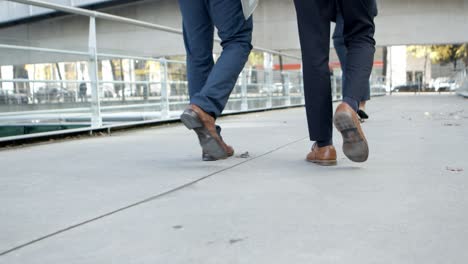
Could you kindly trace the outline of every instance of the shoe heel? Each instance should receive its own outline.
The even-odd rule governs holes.
[[[229,158],[227,153],[223,148],[214,138],[210,137],[206,137],[201,139],[200,144],[204,152],[213,160],[217,160]]]
[[[184,125],[190,130],[203,127],[201,120],[200,120],[195,112],[190,110],[186,110],[180,117],[181,120]]]
[[[366,140],[364,136],[359,133],[357,125],[353,121],[352,116],[346,113],[336,113],[334,119],[334,124],[337,129],[341,134],[343,138],[343,151],[346,157],[355,162],[364,162],[368,159],[369,151],[368,145]]]
[[[352,116],[346,113],[336,113],[334,117],[334,124],[338,131],[341,133],[346,130],[350,129],[354,129],[356,128],[352,120]]]

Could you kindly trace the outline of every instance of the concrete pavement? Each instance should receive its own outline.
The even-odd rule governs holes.
[[[303,108],[226,117],[220,120],[226,141],[236,147],[237,155],[248,152],[249,158],[235,157],[224,161],[205,163],[200,161],[201,153],[193,133],[178,125],[120,133],[101,137],[81,139],[0,151],[0,196],[3,205],[0,209],[0,263],[287,263],[466,263],[468,238],[468,100],[453,95],[389,96],[372,100],[369,104],[370,121],[364,124],[371,150],[370,160],[362,165],[348,161],[341,152],[341,140],[337,132],[335,142],[338,149],[339,166],[325,169],[303,161],[311,145],[308,141]]]

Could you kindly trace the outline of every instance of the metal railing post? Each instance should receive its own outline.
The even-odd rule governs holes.
[[[144,98],[144,105],[145,103],[144,111],[147,112],[151,111],[149,104],[150,96],[150,84],[149,77],[146,81],[146,89],[144,85],[144,92],[143,90]]]
[[[139,94],[137,94],[137,86],[135,83],[136,78],[135,73],[135,60],[133,59],[129,59],[129,70],[130,88],[130,95],[133,97],[139,96]]]
[[[248,109],[247,90],[247,73],[245,67],[241,74],[241,111],[247,111]]]
[[[169,112],[170,111],[169,107],[168,76],[168,72],[167,61],[164,57],[160,59],[161,80],[161,104],[160,102],[161,108],[161,119],[168,119],[170,115]]]
[[[334,76],[332,78],[332,99],[334,100],[338,100],[337,91],[337,78],[338,77]]]
[[[301,104],[305,104],[305,99],[304,88],[303,75],[302,68],[301,66],[301,71],[299,73],[299,81],[301,97]]]
[[[292,105],[291,104],[291,97],[290,93],[291,87],[290,76],[290,72],[283,72],[284,84],[284,91],[286,99],[285,105],[288,106]]]
[[[268,97],[267,99],[267,103],[266,107],[269,108],[271,108],[273,104],[273,83],[272,81],[273,73],[272,69],[267,69],[265,73],[266,75],[266,84]]]
[[[272,96],[273,88],[273,55],[265,52],[264,55],[264,74],[265,84],[267,91],[267,99],[266,108],[272,108],[273,102],[272,104],[273,94]]]
[[[99,87],[98,70],[97,46],[96,33],[96,24],[95,17],[90,17],[89,28],[89,40],[88,44],[89,48],[89,57],[90,55],[89,65],[88,69],[91,83],[91,93],[92,97],[91,100],[91,127],[102,127],[102,119],[100,105]]]

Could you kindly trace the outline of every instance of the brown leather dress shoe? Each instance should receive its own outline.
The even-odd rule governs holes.
[[[345,103],[341,103],[338,107],[335,113],[334,120],[334,124],[338,131],[342,134],[343,140],[343,151],[346,156],[351,160],[355,162],[364,162],[368,159],[369,153],[368,143],[362,130],[359,119],[357,114],[349,105]]]
[[[215,119],[199,107],[195,105],[189,105],[183,113],[180,118],[184,125],[189,129],[195,131],[199,139],[200,144],[203,150],[203,153],[205,153],[213,158],[213,160],[225,159],[229,156],[228,153],[230,150],[217,133],[215,123]]]
[[[311,152],[307,155],[307,161],[315,163],[319,165],[326,166],[333,166],[337,164],[337,156],[336,151],[333,145],[322,147],[321,148],[315,143],[312,148]]]
[[[234,155],[234,149],[230,146],[225,143],[223,138],[221,135],[221,130],[222,130],[220,126],[216,125],[216,130],[218,135],[221,139],[223,143],[224,143],[227,150],[228,157],[230,157]],[[208,154],[203,152],[202,155],[202,160],[205,161],[215,161],[216,159],[212,157],[212,156]]]

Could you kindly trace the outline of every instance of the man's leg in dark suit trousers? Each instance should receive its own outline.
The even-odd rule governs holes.
[[[180,0],[180,7],[183,18],[183,34],[186,51],[187,65],[187,75],[189,90],[190,99],[191,98],[200,92],[204,86],[214,65],[213,54],[213,44],[214,26],[211,20],[205,0]]]
[[[374,18],[376,11],[376,4],[375,0],[337,0],[338,5],[344,20],[344,29],[343,33],[345,42],[347,48],[345,77],[346,83],[343,93],[344,97],[344,101],[348,103],[356,111],[360,101],[368,97],[369,89],[369,79],[372,71],[375,49],[375,44],[374,35],[375,31]]]
[[[220,134],[221,130],[215,123],[215,118],[221,115],[238,77],[248,58],[251,49],[252,29],[252,18],[245,20],[240,0],[179,0],[180,8],[183,19],[184,39],[187,55],[187,71],[189,86],[190,104],[180,117],[186,127],[195,131],[198,136],[203,152],[203,160],[208,161],[223,159],[233,155],[235,150],[225,143]],[[218,33],[222,41],[223,52],[215,65],[213,59],[213,41],[214,27],[218,28]]]
[[[179,0],[184,22],[184,35],[187,52],[189,88],[191,97],[190,101],[215,117],[220,116],[224,108],[241,71],[245,64],[252,48],[251,44],[253,27],[252,18],[245,20],[240,0]],[[214,66],[212,57],[213,29],[214,25],[218,30],[218,34],[222,41],[223,52]]]
[[[344,23],[343,16],[339,12],[336,17],[336,26],[333,35],[333,40],[335,49],[340,61],[343,74],[342,75],[342,84],[343,90],[349,91],[345,88],[346,86],[346,66],[347,52],[347,48],[345,44],[344,35]],[[370,84],[368,81],[366,90],[367,92],[365,96],[360,100],[362,104],[370,100]],[[360,108],[361,104],[359,107]]]
[[[336,0],[338,9],[343,16],[344,24],[344,34],[345,44],[347,48],[345,72],[345,78],[346,82],[343,92],[343,102],[338,106],[334,116],[334,124],[338,131],[342,134],[343,140],[343,152],[349,159],[355,162],[365,162],[369,156],[369,147],[364,133],[361,127],[357,113],[359,102],[367,95],[369,88],[369,79],[372,69],[375,42],[373,36],[375,30],[373,20],[375,12],[375,0]]]
[[[333,39],[335,50],[338,56],[341,65],[342,73],[342,87],[345,87],[345,75],[346,65],[347,49],[345,44],[343,32],[344,30],[344,23],[342,15],[339,13],[337,13],[336,18],[336,24],[335,29],[333,35]]]
[[[297,14],[300,40],[302,52],[305,100],[310,139],[312,141],[318,141],[320,147],[332,144],[332,117],[333,113],[330,74],[329,67],[329,52],[330,32],[331,14],[333,6],[330,0],[294,0]]]

